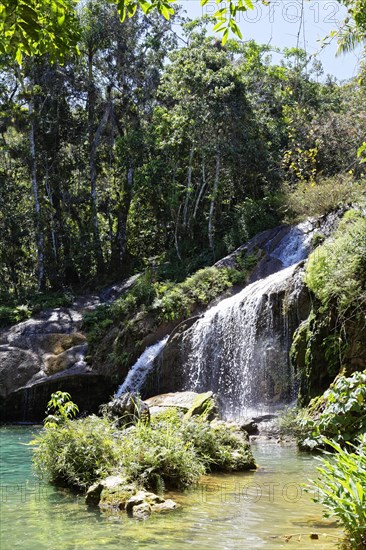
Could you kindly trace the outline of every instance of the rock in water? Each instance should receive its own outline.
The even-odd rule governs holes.
[[[125,510],[129,516],[138,519],[146,519],[154,512],[163,512],[175,510],[179,505],[170,499],[166,499],[154,493],[143,490],[139,490],[134,483],[132,483],[122,475],[115,475],[99,481],[92,485],[88,490],[85,499],[85,503],[90,506],[94,506],[98,505],[100,509],[104,511],[117,513]]]
[[[120,427],[135,424],[139,419],[149,424],[150,418],[149,406],[136,394],[131,392],[127,392],[119,397],[115,398],[106,405],[106,411],[108,415],[116,418],[117,425]]]
[[[185,419],[187,420],[193,416],[207,412],[211,418],[214,416],[216,409],[216,405],[212,391],[201,393],[190,391],[178,392],[158,395],[145,400],[145,403],[149,406],[151,414],[158,414],[169,409],[175,409],[179,412],[185,415]]]

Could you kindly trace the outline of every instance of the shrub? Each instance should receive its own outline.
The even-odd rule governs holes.
[[[140,422],[133,428],[128,431],[122,432],[119,441],[119,455],[121,462],[129,477],[143,486],[155,489],[164,487],[177,488],[186,487],[197,481],[205,472],[204,464],[198,458],[192,442],[183,439],[180,431],[176,429],[176,425],[169,421],[164,421],[155,425],[150,426]]]
[[[350,445],[344,449],[338,444],[330,440],[325,441],[336,453],[326,458],[321,459],[322,467],[318,468],[319,478],[314,483],[318,491],[318,499],[327,509],[326,517],[334,516],[340,519],[347,533],[348,541],[353,549],[361,549],[366,547],[366,435],[361,435],[356,445]]]
[[[206,420],[198,418],[182,424],[182,432],[184,440],[192,442],[198,455],[205,465],[207,470],[228,471],[248,470],[255,467],[255,463],[250,448],[249,444],[246,440],[245,434],[239,432],[233,428],[233,431],[224,423],[217,422],[209,423]]]
[[[0,306],[0,327],[5,328],[19,322],[23,321],[31,317],[32,312],[27,305],[19,305],[14,307],[4,306]]]
[[[62,292],[58,292],[36,293],[29,296],[28,301],[30,307],[33,313],[36,313],[42,310],[47,309],[51,309],[61,307],[66,307],[71,306],[74,300],[74,296],[72,292],[68,290]]]
[[[111,419],[92,416],[75,420],[63,417],[60,423],[46,423],[46,428],[33,442],[35,448],[33,460],[37,472],[54,483],[84,489],[99,479],[115,473],[122,472],[126,478],[144,487],[155,489],[166,487],[185,487],[197,481],[201,475],[211,469],[228,471],[249,469],[256,466],[245,435],[232,432],[222,423],[211,424],[203,417],[193,418],[187,422],[180,418],[176,412],[169,411],[153,419],[150,425],[140,421],[128,428],[118,429]]]
[[[111,474],[118,464],[118,441],[115,437],[115,430],[112,424],[105,419],[94,416],[74,420],[67,420],[59,426],[54,426],[47,428],[32,442],[35,447],[33,458],[36,471],[43,477],[45,477],[56,484],[69,486],[77,488],[85,488],[94,483],[97,479]]]
[[[5,328],[14,324],[27,320],[34,314],[44,309],[70,306],[73,302],[74,298],[70,292],[66,292],[62,293],[47,293],[49,294],[37,293],[24,296],[21,299],[25,302],[20,304],[13,299],[7,301],[5,305],[0,306],[0,328]]]
[[[62,424],[67,420],[73,418],[79,411],[77,405],[71,401],[71,395],[67,392],[57,391],[51,395],[51,399],[48,403],[47,411],[48,415],[44,420],[44,424],[46,428],[56,427]]]
[[[301,446],[312,449],[323,445],[324,437],[333,441],[340,445],[345,445],[346,442],[354,442],[358,436],[366,431],[366,371],[354,373],[351,377],[339,376],[334,383],[323,395],[312,400],[309,405],[308,409],[300,413],[297,421],[300,432],[307,435],[300,439]]]
[[[364,198],[366,193],[366,183],[364,180],[359,182],[354,182],[352,177],[347,175],[323,179],[317,183],[304,181],[297,184],[296,187],[288,187],[284,189],[287,217],[289,221],[304,219],[310,216],[318,216],[326,214],[342,206],[358,202]]]

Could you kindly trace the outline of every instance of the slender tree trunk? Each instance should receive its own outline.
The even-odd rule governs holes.
[[[112,271],[119,271],[123,268],[125,257],[127,242],[127,223],[132,197],[134,177],[134,169],[131,165],[127,171],[127,176],[122,191],[122,196],[119,203],[117,213],[117,230],[115,235],[112,259],[112,266],[111,264]]]
[[[208,232],[209,246],[212,251],[214,251],[214,216],[215,212],[216,200],[219,184],[220,168],[221,160],[220,153],[218,150],[216,157],[216,162],[214,183],[213,188],[210,205],[209,217],[208,228]]]
[[[205,166],[205,158],[203,153],[202,158],[202,184],[197,198],[196,201],[193,214],[193,218],[195,219],[197,215],[199,205],[206,187],[206,183],[207,183],[206,179]]]
[[[96,151],[94,131],[95,121],[95,109],[96,95],[93,74],[93,53],[92,48],[89,48],[88,57],[88,130],[89,152],[89,168],[90,186],[91,200],[92,226],[94,249],[96,257],[97,267],[97,272],[100,273],[103,271],[103,255],[100,240],[97,203],[97,175],[95,161],[96,163]]]
[[[188,213],[190,197],[192,185],[192,167],[194,151],[194,146],[192,145],[190,150],[189,157],[189,161],[187,177],[186,193],[183,214],[183,227],[186,228],[188,224]]]
[[[182,205],[180,205],[178,211],[177,217],[175,223],[174,241],[178,259],[182,262],[182,258],[180,254],[178,236],[179,221],[181,208]]]
[[[32,191],[34,200],[35,216],[36,245],[37,251],[37,266],[38,270],[37,285],[38,290],[42,289],[44,285],[44,240],[43,229],[41,223],[41,207],[39,197],[39,191],[37,175],[36,144],[36,133],[35,126],[36,124],[34,110],[34,98],[32,97],[29,103],[30,128],[29,133],[30,158],[31,170],[31,179]]]
[[[50,205],[52,208],[50,214],[50,226],[51,238],[52,248],[54,259],[55,265],[57,265],[59,260],[58,256],[57,235],[55,228],[54,217],[53,211],[55,210],[53,201],[53,197],[49,181],[49,171],[47,159],[46,158],[45,175],[45,187],[48,197]]]

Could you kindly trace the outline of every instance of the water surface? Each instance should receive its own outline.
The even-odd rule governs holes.
[[[301,454],[293,447],[283,447],[271,442],[254,444],[253,449],[259,468],[256,472],[206,476],[198,486],[182,494],[168,494],[182,505],[180,510],[166,515],[156,515],[143,522],[127,518],[124,514],[118,515],[105,514],[85,506],[83,497],[41,482],[33,475],[31,465],[31,448],[26,445],[38,429],[32,427],[1,427],[0,432],[0,479],[1,485],[0,550],[22,549],[27,550],[121,549],[178,549],[241,550],[295,548],[303,550],[320,549],[335,549],[342,532],[332,521],[322,519],[322,509],[302,489],[301,484],[315,475],[316,462],[312,456]],[[310,540],[310,534],[318,534],[318,540]]]

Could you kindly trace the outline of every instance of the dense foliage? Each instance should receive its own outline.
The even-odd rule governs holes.
[[[325,391],[329,385],[340,372],[349,375],[356,371],[364,368],[366,357],[365,343],[366,335],[366,325],[365,321],[366,309],[366,219],[361,205],[359,209],[352,209],[345,212],[336,231],[326,240],[319,232],[314,243],[316,247],[309,257],[306,269],[306,282],[314,296],[313,307],[308,319],[301,324],[295,334],[291,350],[291,357],[298,375],[300,404],[307,405],[311,398]]]
[[[0,51],[4,51],[14,56],[20,64],[24,53],[30,55],[48,52],[53,54],[62,59],[67,48],[75,48],[77,43],[77,31],[81,31],[80,25],[75,25],[78,0],[9,0],[3,0],[0,13],[0,30],[2,35],[0,43]],[[365,0],[340,0],[348,9],[348,16],[338,31],[334,30],[331,35],[338,34],[338,42],[342,51],[352,49],[358,43],[364,40],[366,31]],[[230,0],[223,8],[219,0],[214,0],[219,9],[213,14],[212,21],[216,23],[212,30],[222,33],[222,44],[225,44],[231,31],[241,39],[242,35],[236,19],[240,14],[254,8],[253,0]],[[175,12],[173,0],[125,0],[121,2],[117,0],[108,0],[116,5],[120,19],[124,21],[127,15],[132,18],[139,8],[146,14],[156,10],[167,19]],[[209,0],[200,0],[201,5],[205,6]],[[263,0],[263,4],[268,6],[268,2]],[[75,26],[74,32],[69,31]]]
[[[35,467],[39,474],[54,483],[84,489],[97,480],[111,474],[120,473],[141,486],[155,489],[165,487],[182,487],[190,485],[206,472],[213,470],[229,471],[255,468],[254,460],[244,434],[233,433],[220,423],[210,424],[205,414],[185,420],[174,411],[157,415],[150,424],[138,420],[135,425],[122,429],[118,428],[111,418],[92,416],[71,421],[75,406],[66,394],[57,393],[52,396],[50,403],[56,410],[57,423],[54,415],[46,418],[45,429],[33,442]]]
[[[366,546],[366,438],[364,433],[354,445],[350,445],[346,449],[331,440],[326,441],[335,452],[334,456],[322,459],[322,465],[319,469],[319,478],[315,483],[318,493],[318,499],[327,508],[327,516],[335,517],[341,521],[347,533],[347,543],[351,548],[360,550]]]
[[[4,54],[0,59],[0,296],[2,305],[10,308],[28,304],[34,291],[81,291],[148,266],[170,262],[170,279],[185,271],[185,276],[213,262],[261,230],[279,224],[284,211],[288,219],[299,211],[293,203],[283,203],[282,181],[288,180],[287,196],[298,190],[305,202],[301,214],[310,213],[305,197],[316,189],[328,198],[330,188],[340,188],[330,178],[353,169],[340,194],[344,199],[353,183],[362,179],[363,166],[356,153],[364,139],[365,90],[355,82],[340,85],[330,78],[319,83],[320,65],[309,66],[304,52],[296,49],[277,52],[279,61],[273,63],[269,46],[228,41],[225,47],[206,35],[202,22],[188,22],[184,28],[187,44],[178,49],[171,21],[152,15],[138,15],[121,23],[115,7],[105,0],[97,0],[80,7],[81,32],[79,42],[80,56],[65,55],[64,65],[51,64],[48,54],[25,59],[21,69]],[[55,3],[61,9],[65,1]]]
[[[350,210],[344,215],[339,227],[331,241],[325,243],[316,249],[310,257],[307,266],[306,283],[320,301],[325,310],[333,306],[337,309],[339,317],[343,320],[358,314],[361,320],[366,308],[366,219],[360,211]]]
[[[343,446],[348,442],[355,443],[358,437],[366,432],[366,371],[354,373],[351,377],[339,376],[327,391],[322,395],[312,400],[307,409],[301,412],[297,420],[301,436],[301,446],[310,449],[322,447],[325,438]]]

